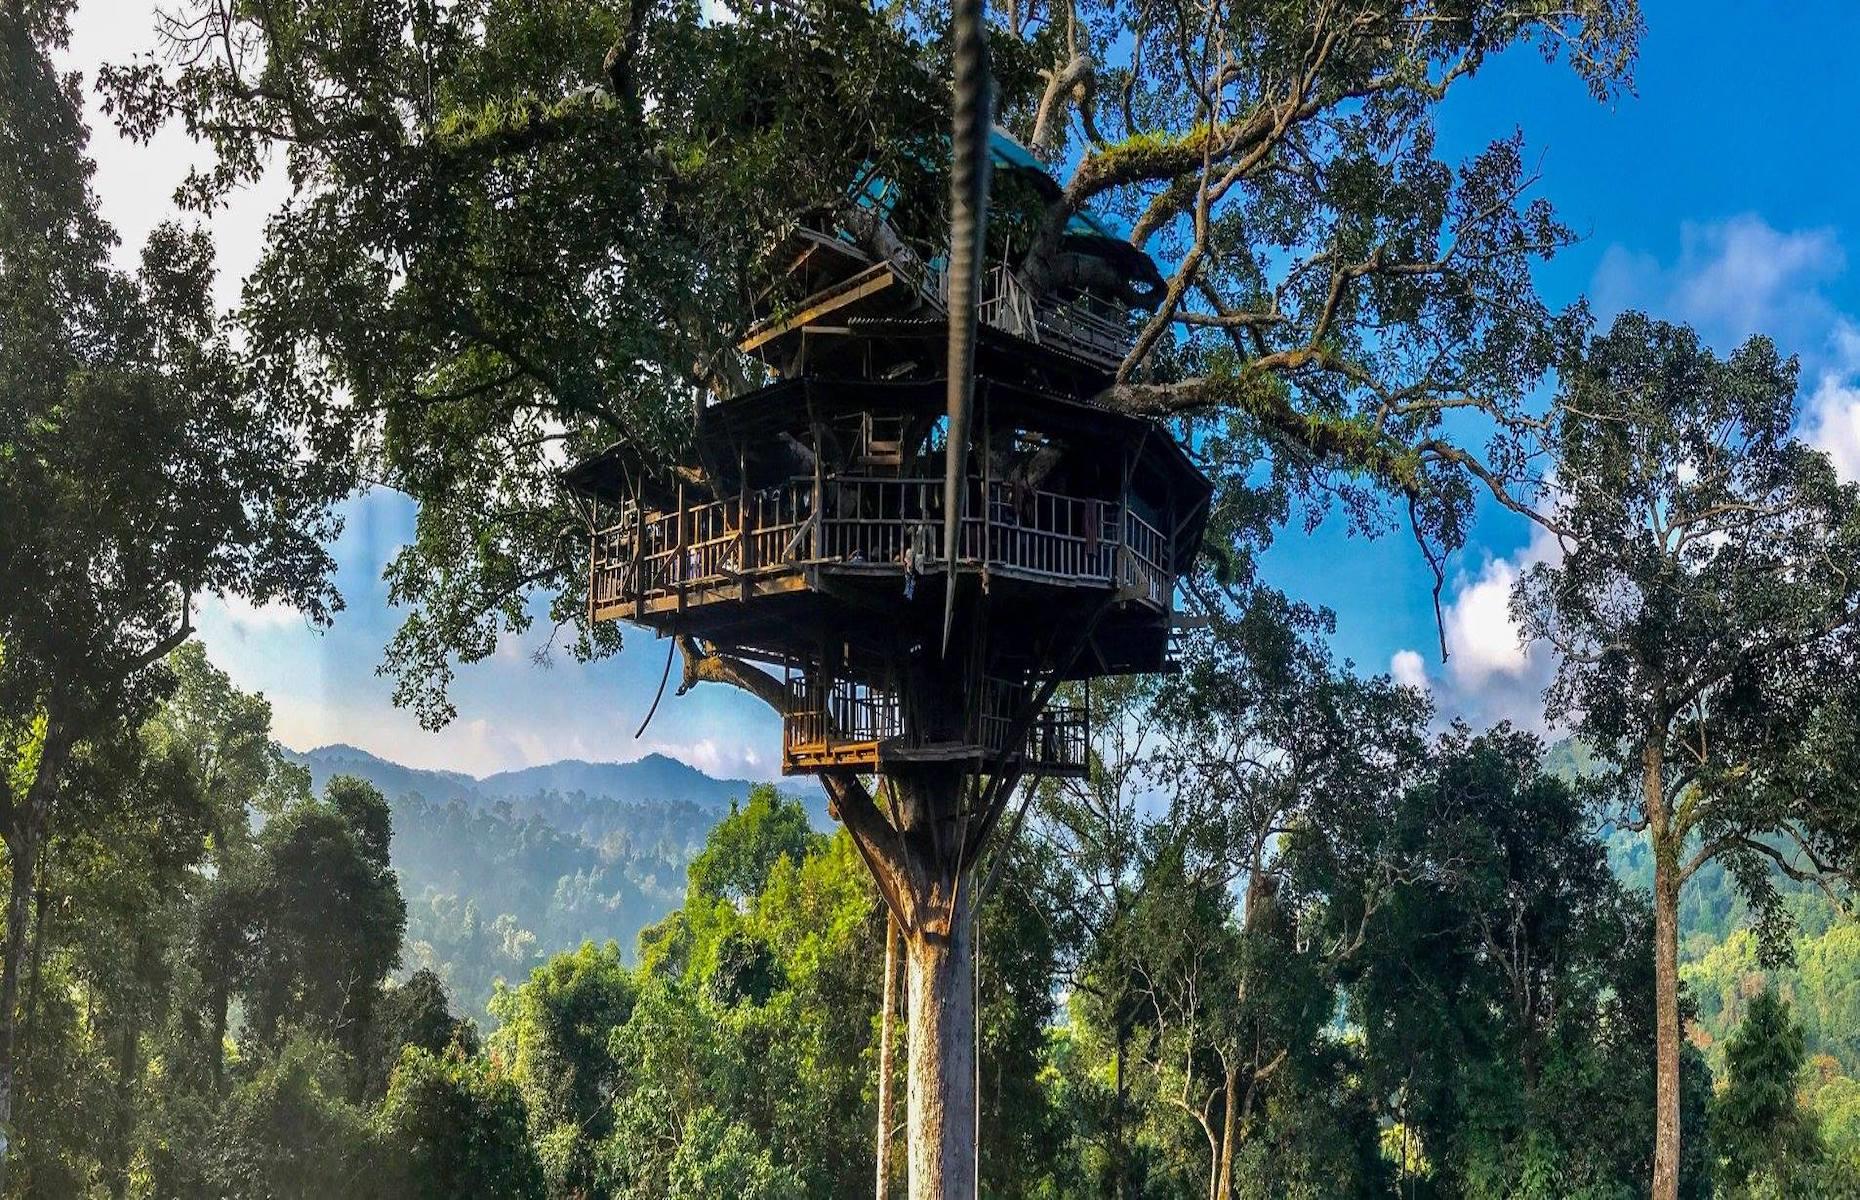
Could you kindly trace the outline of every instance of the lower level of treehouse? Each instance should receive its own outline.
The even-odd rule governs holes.
[[[1015,767],[1030,775],[1081,777],[1087,772],[1088,725],[1085,708],[1048,705],[1035,715],[1028,712],[1028,690],[990,679],[977,691],[958,737],[933,740],[911,734],[896,695],[849,680],[821,681],[817,676],[789,674],[783,743],[783,774],[808,774],[845,768],[868,773],[893,773],[913,765],[946,764],[981,773]]]
[[[654,623],[652,618],[789,591],[819,589],[820,573],[898,576],[908,594],[911,576],[946,572],[949,556],[942,517],[942,479],[841,477],[793,480],[787,485],[654,514],[635,509],[594,534],[589,598],[594,618]],[[979,480],[972,482],[956,554],[957,570],[1030,583],[1114,590],[1157,611],[1168,612],[1173,596],[1173,540],[1135,512],[1117,504]]]

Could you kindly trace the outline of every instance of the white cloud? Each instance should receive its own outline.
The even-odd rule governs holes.
[[[716,778],[745,778],[756,780],[773,778],[761,756],[746,744],[725,742],[713,737],[704,737],[687,742],[655,742],[648,747],[648,751],[674,758]]]
[[[1682,223],[1678,257],[1668,265],[1647,252],[1613,244],[1604,252],[1591,283],[1591,301],[1604,323],[1628,308],[1646,309],[1656,316],[1689,322],[1723,350],[1757,333],[1769,334],[1784,346],[1817,356],[1828,343],[1828,331],[1840,318],[1820,287],[1845,271],[1845,253],[1834,231],[1827,229],[1779,231],[1757,214],[1744,214],[1719,223]]]
[[[1419,653],[1411,649],[1403,649],[1397,651],[1391,658],[1390,673],[1395,682],[1402,686],[1425,690],[1429,689],[1429,683],[1425,661]]]
[[[1478,689],[1495,675],[1518,676],[1529,663],[1522,637],[1509,612],[1510,595],[1519,575],[1519,568],[1507,559],[1496,559],[1487,563],[1476,579],[1462,586],[1445,611],[1445,632],[1450,657],[1447,666],[1454,683],[1463,688]]]
[[[1557,561],[1561,553],[1554,536],[1534,525],[1528,542],[1511,555],[1487,560],[1476,574],[1462,574],[1452,587],[1442,613],[1448,652],[1444,676],[1434,688],[1441,695],[1443,713],[1465,717],[1479,724],[1507,720],[1520,727],[1545,732],[1542,697],[1552,669],[1551,657],[1542,647],[1528,644],[1510,612],[1511,594],[1521,574],[1533,564]],[[1421,669],[1421,658],[1414,651],[1399,652],[1391,667],[1399,681],[1405,668]],[[1401,661],[1412,654],[1412,663]]]
[[[1848,481],[1860,480],[1860,385],[1829,375],[1822,378],[1808,401],[1805,435],[1810,442],[1828,454],[1840,475]]]
[[[216,617],[241,636],[279,630],[292,630],[310,627],[310,622],[304,614],[287,603],[276,601],[255,605],[243,597],[233,596],[223,597],[209,596],[201,603],[198,615],[206,622]]]

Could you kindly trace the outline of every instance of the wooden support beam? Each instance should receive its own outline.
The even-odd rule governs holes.
[[[769,324],[756,326],[737,346],[740,351],[748,353],[794,330],[803,328],[822,316],[891,287],[898,282],[898,277],[888,263],[880,263],[854,276],[836,289],[814,299],[809,305],[790,317]]]

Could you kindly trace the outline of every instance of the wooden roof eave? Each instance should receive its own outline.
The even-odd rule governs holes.
[[[762,322],[752,327],[738,345],[740,352],[751,353],[827,316],[900,283],[901,277],[890,262],[878,262],[830,288],[806,298],[798,311],[781,319]]]

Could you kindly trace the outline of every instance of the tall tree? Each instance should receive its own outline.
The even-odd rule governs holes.
[[[327,783],[324,799],[296,805],[268,821],[259,838],[260,866],[249,908],[254,922],[251,963],[245,972],[247,1024],[262,1044],[275,1044],[289,1028],[306,1030],[337,1042],[350,1056],[352,1098],[359,1098],[365,1086],[373,1020],[384,980],[399,963],[406,908],[388,858],[390,832],[387,802],[370,783],[340,775]]]
[[[1203,1121],[1213,1154],[1210,1196],[1232,1195],[1244,1141],[1255,1134],[1256,1115],[1285,1078],[1305,1073],[1328,1052],[1321,1035],[1339,964],[1358,953],[1405,866],[1397,857],[1373,854],[1364,833],[1381,825],[1425,758],[1421,729],[1430,711],[1424,696],[1381,677],[1366,680],[1337,667],[1323,642],[1331,618],[1261,589],[1244,605],[1211,611],[1206,629],[1187,640],[1181,674],[1163,687],[1161,699],[1174,726],[1158,762],[1176,790],[1170,824],[1204,842],[1188,861],[1199,860],[1200,888],[1234,889],[1240,895],[1231,972],[1212,1003],[1221,1075],[1209,1085]],[[1300,931],[1301,914],[1315,899],[1299,892],[1297,848],[1327,851],[1355,885],[1330,896],[1340,937],[1314,941]],[[1274,1165],[1283,1181],[1296,1170],[1288,1160]],[[1339,1130],[1338,1147],[1351,1140]]]
[[[1343,973],[1351,1016],[1363,1032],[1369,1090],[1389,1098],[1404,1135],[1424,1149],[1430,1195],[1618,1195],[1640,1187],[1654,1143],[1643,1109],[1652,1090],[1651,961],[1636,949],[1647,937],[1652,914],[1610,874],[1591,808],[1568,784],[1541,773],[1541,749],[1534,738],[1503,726],[1477,735],[1457,725],[1439,737],[1425,777],[1404,793],[1387,820],[1356,835],[1376,856],[1405,864],[1405,877],[1380,910],[1373,934]],[[1348,938],[1361,903],[1353,898],[1361,876],[1350,861],[1311,843],[1297,852],[1308,887],[1322,900],[1313,926],[1329,939]]]
[[[178,118],[216,153],[183,194],[205,206],[258,176],[276,146],[295,185],[249,293],[245,319],[260,361],[373,424],[374,470],[421,502],[417,535],[389,574],[411,614],[387,654],[401,698],[434,723],[449,719],[450,663],[490,654],[499,628],[527,628],[538,588],[584,654],[615,649],[614,627],[586,628],[578,518],[554,481],[559,458],[625,437],[670,445],[685,437],[694,398],[751,376],[729,348],[749,315],[760,253],[805,213],[838,204],[863,165],[910,182],[938,162],[945,49],[922,33],[948,28],[938,6],[744,6],[729,23],[704,22],[695,5],[563,0],[524,6],[306,0],[233,10],[195,0],[162,26],[170,55],[111,69],[103,80],[112,113],[137,137]],[[990,17],[1001,120],[1076,166],[1048,210],[1001,219],[1038,274],[1065,219],[1093,205],[1129,214],[1135,242],[1177,266],[1166,295],[1121,372],[1113,402],[1149,414],[1207,414],[1288,472],[1322,480],[1372,526],[1375,484],[1406,498],[1431,541],[1456,545],[1470,507],[1462,472],[1498,485],[1514,474],[1513,438],[1475,456],[1442,430],[1444,413],[1477,406],[1517,433],[1520,403],[1582,320],[1553,316],[1536,296],[1528,266],[1568,241],[1510,139],[1456,166],[1436,158],[1432,127],[1438,103],[1508,45],[1566,59],[1598,96],[1627,85],[1641,25],[1635,0],[1366,5],[1306,0],[1263,11],[1253,4],[1012,6]],[[904,223],[940,231],[933,212]]]
[[[1141,794],[1154,783],[1148,771],[1165,723],[1152,680],[1115,678],[1099,681],[1071,700],[1088,705],[1088,772],[1083,778],[1046,780],[1030,795],[1024,847],[1009,847],[1013,869],[1002,875],[1003,899],[1040,912],[1053,927],[1057,965],[1073,1011],[1074,1037],[1087,1044],[1105,1068],[1080,1078],[1073,1102],[1081,1108],[1081,1133],[1091,1150],[1087,1172],[1107,1200],[1129,1197],[1136,1184],[1131,1045],[1139,1021],[1140,983],[1130,969],[1131,918],[1149,878],[1140,870],[1153,817],[1141,803]]]
[[[541,1149],[546,1180],[553,1194],[593,1195],[599,1144],[610,1132],[615,1118],[611,1101],[621,1081],[606,1046],[614,1030],[627,1024],[638,999],[638,984],[620,961],[619,948],[610,942],[604,948],[585,943],[576,953],[559,955],[534,971],[528,981],[514,990],[500,990],[491,1008],[503,1023],[490,1042],[524,1097],[532,1141]]]
[[[400,1057],[378,1119],[388,1154],[381,1194],[436,1200],[467,1195],[492,1195],[519,1200],[540,1200],[545,1195],[542,1170],[534,1147],[528,1140],[521,1093],[497,1064],[458,1055],[440,1056],[411,1044]]]
[[[343,490],[346,469],[294,405],[295,387],[271,388],[249,373],[212,310],[212,257],[205,235],[163,225],[149,239],[133,277],[108,266],[114,236],[95,210],[77,77],[58,74],[48,55],[68,42],[66,0],[23,0],[0,8],[0,311],[0,511],[0,744],[10,761],[0,778],[0,827],[10,879],[0,973],[0,1131],[12,1120],[20,982],[28,951],[32,889],[67,765],[85,738],[134,730],[161,675],[160,660],[189,636],[189,604],[208,594],[292,603],[320,620],[336,605],[321,539],[333,530],[325,505]]]
[[[106,82],[114,113],[138,136],[177,116],[217,153],[183,193],[204,206],[257,175],[276,145],[295,186],[248,295],[247,324],[258,359],[369,424],[370,468],[420,501],[416,538],[390,569],[392,593],[411,613],[387,651],[399,699],[441,724],[453,662],[488,656],[501,630],[527,628],[539,588],[582,656],[612,651],[618,633],[585,624],[581,523],[557,485],[559,459],[626,437],[643,446],[681,441],[705,391],[739,390],[755,373],[730,347],[749,311],[758,257],[807,212],[839,206],[863,168],[918,182],[941,154],[947,47],[924,35],[950,27],[941,5],[747,5],[712,23],[696,4],[559,0],[533,5],[315,0],[247,7],[193,0],[164,27],[170,54],[113,71]],[[1625,83],[1640,28],[1634,0],[1373,5],[1317,0],[1268,8],[1225,0],[1219,4],[1008,6],[990,28],[1006,119],[1058,154],[1078,114],[1078,165],[1053,203],[1011,230],[1038,291],[1065,283],[1058,234],[1091,204],[1136,217],[1133,238],[1176,264],[1106,402],[1150,414],[1215,413],[1371,512],[1378,485],[1400,495],[1429,546],[1457,544],[1470,506],[1464,474],[1497,481],[1511,468],[1504,446],[1481,462],[1441,434],[1444,413],[1473,406],[1507,423],[1581,317],[1556,318],[1537,297],[1527,268],[1570,236],[1537,199],[1518,142],[1502,141],[1457,167],[1435,157],[1431,117],[1441,98],[1505,46],[1526,43],[1568,62],[1602,96]],[[967,853],[926,865],[912,854],[928,821],[907,796],[888,825],[854,779],[835,781],[836,799],[905,926],[947,911],[951,928],[915,942],[928,995],[912,1045],[923,1069],[964,1080]],[[733,663],[695,673],[780,699]]]
[[[1707,862],[1723,861],[1749,896],[1762,928],[1777,936],[1788,920],[1771,879],[1773,870],[1803,880],[1860,875],[1860,798],[1854,791],[1855,680],[1860,657],[1860,488],[1839,482],[1826,456],[1794,439],[1797,367],[1759,337],[1720,360],[1690,331],[1629,313],[1563,369],[1553,434],[1555,482],[1540,520],[1554,535],[1562,557],[1525,571],[1512,602],[1524,632],[1551,644],[1558,668],[1545,697],[1550,718],[1565,720],[1617,770],[1627,827],[1646,832],[1653,854],[1657,1081],[1656,1200],[1672,1200],[1679,1190],[1681,1033],[1678,994],[1678,909],[1681,889]]]
[[[1768,987],[1758,993],[1726,1046],[1727,1086],[1714,1100],[1712,1112],[1713,1149],[1720,1162],[1718,1180],[1728,1196],[1796,1193],[1807,1186],[1821,1151],[1814,1115],[1797,1103],[1797,1080],[1806,1059],[1803,1031],[1784,1000]]]

